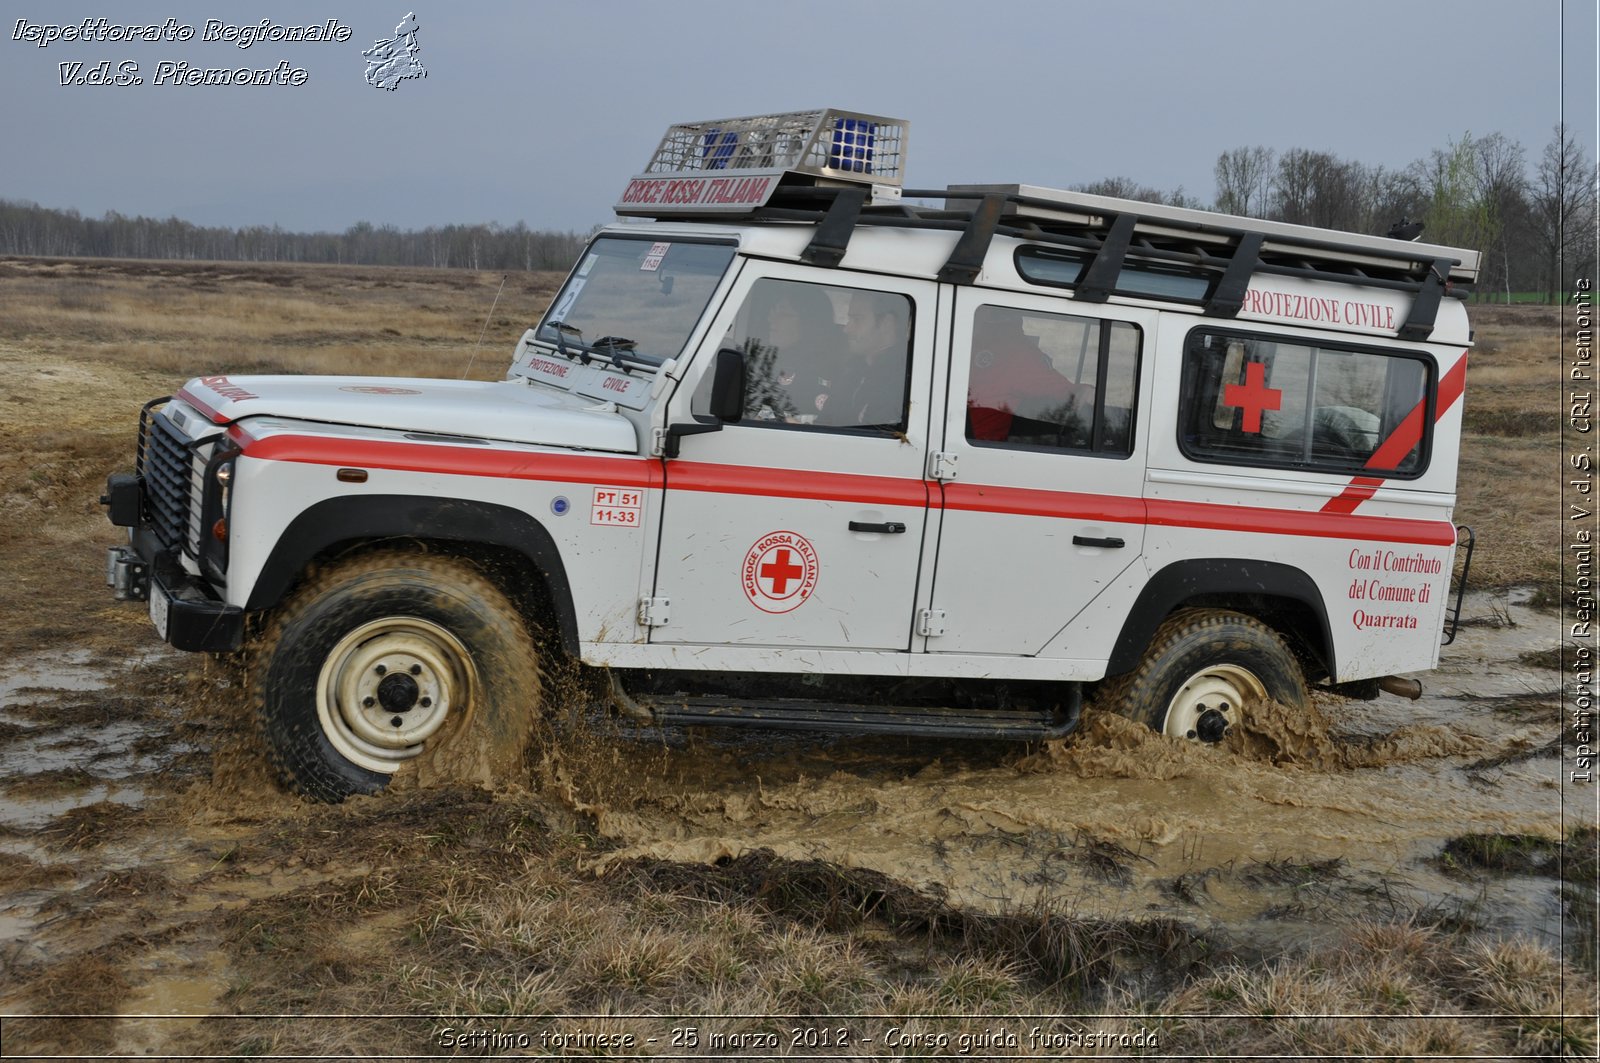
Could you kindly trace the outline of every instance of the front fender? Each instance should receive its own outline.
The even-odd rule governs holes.
[[[438,541],[506,548],[522,556],[542,575],[564,650],[576,658],[579,651],[577,624],[570,586],[560,552],[548,531],[528,513],[509,507],[481,501],[401,495],[374,495],[331,498],[314,504],[295,517],[275,543],[252,588],[245,607],[252,612],[276,606],[312,559],[335,552],[345,544],[387,540]]]

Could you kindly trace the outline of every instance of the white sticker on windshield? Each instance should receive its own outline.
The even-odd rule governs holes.
[[[591,253],[585,257],[582,263],[576,272],[576,276],[582,278],[586,278],[592,268],[598,262],[598,255]]]
[[[640,269],[646,271],[654,271],[658,270],[670,248],[670,242],[655,242],[651,247],[641,264]]]
[[[565,317],[569,312],[586,284],[586,280],[580,277],[572,280],[556,306],[549,312],[547,320],[554,322],[564,321]]]

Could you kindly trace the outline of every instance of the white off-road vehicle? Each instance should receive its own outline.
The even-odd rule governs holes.
[[[654,721],[1028,739],[1065,735],[1076,724],[1083,692],[1174,737],[1215,743],[1265,699],[1303,707],[1313,684],[1364,698],[1420,689],[1395,674],[1433,668],[1446,629],[1459,535],[1452,521],[1469,330],[1461,296],[1478,272],[1475,252],[1021,185],[902,190],[907,124],[893,118],[829,110],[674,125],[616,206],[629,219],[597,234],[500,381],[203,375],[143,409],[134,474],[112,475],[104,501],[131,541],[111,551],[108,576],[121,598],[146,599],[158,635],[180,649],[250,652],[253,695],[278,768],[290,786],[319,800],[378,790],[409,763],[487,779],[516,761],[539,702],[538,657],[561,656],[603,680],[618,706]]]

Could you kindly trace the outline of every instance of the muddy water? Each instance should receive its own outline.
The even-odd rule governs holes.
[[[1559,733],[1558,673],[1517,663],[1518,654],[1555,645],[1559,637],[1549,617],[1503,596],[1469,603],[1467,627],[1434,672],[1420,674],[1426,693],[1417,703],[1386,695],[1373,702],[1320,699],[1311,719],[1270,711],[1242,738],[1212,747],[1176,742],[1110,714],[1089,711],[1077,736],[1042,748],[749,733],[646,731],[569,737],[566,759],[575,800],[621,848],[597,862],[597,869],[637,855],[706,863],[755,849],[873,869],[983,909],[1049,908],[1102,917],[1179,916],[1267,945],[1338,935],[1351,918],[1398,918],[1419,910],[1551,939],[1560,931],[1555,883],[1462,876],[1439,859],[1445,840],[1469,833],[1561,835],[1559,759],[1537,752]]]

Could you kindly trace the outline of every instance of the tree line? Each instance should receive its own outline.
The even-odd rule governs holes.
[[[1483,255],[1477,297],[1490,300],[1533,291],[1559,302],[1578,276],[1596,276],[1596,196],[1593,165],[1572,132],[1559,126],[1531,168],[1525,147],[1499,133],[1476,137],[1469,133],[1401,169],[1372,166],[1317,150],[1238,147],[1220,153],[1215,165],[1216,197],[1208,205],[1179,190],[1165,193],[1119,176],[1075,187],[1080,191],[1382,236],[1400,221],[1422,222],[1425,242],[1478,249]],[[99,219],[25,202],[0,200],[0,254],[392,265],[495,270],[568,270],[589,234],[529,229],[521,220],[509,228],[494,223],[407,230],[361,222],[340,233],[285,231],[278,227],[205,227],[174,218],[128,217],[111,211]]]
[[[77,211],[46,208],[33,203],[0,200],[0,254],[52,257],[88,256],[92,257],[390,265],[491,270],[568,270],[588,239],[588,233],[533,230],[520,221],[509,228],[497,224],[451,225],[414,230],[361,222],[340,233],[297,233],[270,226],[236,228],[199,226],[177,218],[157,219],[109,212],[100,218],[81,217]]]
[[[1572,291],[1576,276],[1597,276],[1595,170],[1571,131],[1558,126],[1531,169],[1524,146],[1498,133],[1475,137],[1469,133],[1401,169],[1371,166],[1324,152],[1294,147],[1281,153],[1259,145],[1222,151],[1215,164],[1216,198],[1209,206],[1179,191],[1167,193],[1117,177],[1078,187],[1081,191],[1361,233],[1387,235],[1400,222],[1423,223],[1422,241],[1479,250],[1483,255],[1476,294],[1481,300],[1510,299],[1514,294],[1538,293],[1554,303]]]

